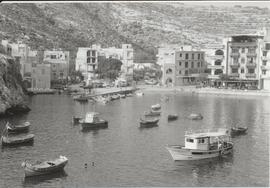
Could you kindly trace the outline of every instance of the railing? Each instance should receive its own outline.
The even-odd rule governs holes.
[[[254,73],[246,73],[246,77],[249,78],[256,78],[256,74]]]
[[[230,76],[228,77],[239,77],[239,73],[232,73],[228,75]]]
[[[189,135],[201,133],[209,133],[213,132],[228,133],[229,131],[229,130],[225,128],[213,128],[211,129],[204,129],[196,130],[192,131],[194,130],[185,131],[185,135]]]
[[[230,67],[236,68],[240,67],[240,63],[234,63],[229,65],[232,66]]]
[[[229,55],[232,57],[239,57],[240,55],[241,54],[237,52],[233,52]]]
[[[248,54],[247,52],[247,57],[256,57],[258,55],[254,52],[249,52]]]
[[[256,63],[247,63],[246,66],[248,67],[255,68],[256,67]]]

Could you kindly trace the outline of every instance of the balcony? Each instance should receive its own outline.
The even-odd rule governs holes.
[[[258,55],[254,52],[249,52],[248,54],[247,52],[247,57],[256,57]]]
[[[231,45],[233,47],[257,47],[257,43],[255,42],[241,42],[243,43],[237,42],[232,42]]]
[[[239,57],[240,55],[240,53],[236,52],[232,52],[230,56],[233,57]]]
[[[230,76],[228,77],[239,77],[239,73],[232,73],[228,75]]]
[[[234,63],[230,65],[232,69],[233,68],[237,68],[240,67],[240,63]]]
[[[254,73],[246,73],[246,78],[256,78],[256,74]]]
[[[224,59],[224,55],[216,55],[212,57],[214,58],[212,59],[219,60],[217,59],[222,60]]]
[[[262,65],[261,68],[263,70],[270,70],[270,66],[264,65]]]
[[[212,69],[223,69],[225,67],[222,65],[208,65],[207,68]]]
[[[248,63],[245,65],[249,68],[255,68],[256,67],[256,63]]]

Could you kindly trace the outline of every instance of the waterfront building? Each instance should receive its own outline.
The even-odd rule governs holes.
[[[217,45],[213,46],[208,46],[208,48],[203,50],[205,53],[205,60],[207,68],[207,74],[208,72],[207,79],[208,77],[209,84],[213,86],[218,84],[220,80],[220,76],[223,74],[226,74],[226,56],[225,45]]]
[[[32,64],[32,71],[31,88],[36,89],[50,89],[51,87],[51,64],[47,64],[43,63],[41,64]]]
[[[32,76],[31,75],[32,70],[32,65],[33,63],[37,63],[38,61],[37,51],[35,51],[31,50],[29,46],[21,41],[19,41],[16,43],[12,43],[7,40],[2,40],[2,44],[6,51],[8,55],[12,56],[20,62],[20,71],[23,78],[23,79],[27,79]]]
[[[83,48],[78,48],[78,50],[76,60],[76,64],[75,69],[80,72],[84,75],[85,79],[94,79],[96,75],[95,76],[95,72],[96,68],[97,70],[99,57],[112,58],[120,60],[122,64],[121,70],[126,74],[132,74],[133,72],[133,55],[134,51],[131,44],[122,44],[122,48],[111,47],[107,48],[103,48],[102,49],[100,45],[92,45],[91,47]]]
[[[55,50],[45,50],[44,53],[43,62],[51,65],[51,80],[54,81],[60,80],[64,80],[68,78],[69,70],[69,52],[67,51],[57,50],[53,49]]]
[[[260,90],[260,68],[262,52],[262,47],[264,35],[252,34],[254,35],[249,35],[234,35],[229,38],[226,43],[227,58],[226,59],[226,72],[230,79],[227,83],[227,86],[231,84],[240,87],[256,87]]]
[[[261,49],[262,52],[261,59],[260,73],[261,85],[260,84],[261,89],[268,90],[270,91],[270,28],[266,29],[264,29],[264,38],[263,43]]]
[[[196,84],[202,81],[206,78],[205,69],[206,69],[205,60],[205,52],[192,48],[192,46],[182,46],[172,45],[164,47],[158,49],[158,56],[157,54],[158,59],[157,64],[161,65],[162,74],[162,78],[161,80],[163,85],[172,86],[189,85]]]

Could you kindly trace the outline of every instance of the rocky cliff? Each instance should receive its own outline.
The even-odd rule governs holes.
[[[15,61],[15,59],[4,54],[0,54],[0,115],[11,115],[17,113],[27,112],[30,110],[25,104],[25,96],[24,91],[22,87],[22,80],[21,75],[19,70],[19,66],[18,62]]]

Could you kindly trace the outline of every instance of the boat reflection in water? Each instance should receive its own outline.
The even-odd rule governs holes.
[[[66,178],[68,175],[65,171],[64,169],[53,173],[52,173],[40,176],[26,177],[24,178],[23,182],[23,186],[27,187],[30,186],[34,186],[39,184],[48,182],[48,183],[52,181],[58,181],[56,180],[60,181],[57,179],[66,179]]]

